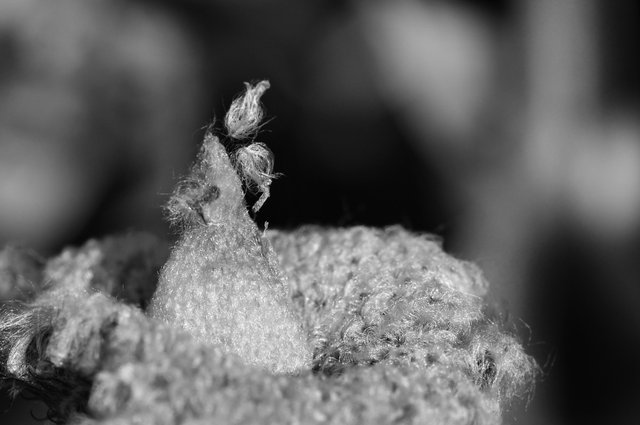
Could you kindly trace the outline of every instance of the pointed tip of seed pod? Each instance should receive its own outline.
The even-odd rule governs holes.
[[[268,80],[263,80],[254,85],[245,82],[246,89],[244,93],[233,101],[225,117],[225,125],[228,134],[232,139],[242,140],[250,138],[255,135],[259,128],[259,125],[262,120],[264,113],[260,100],[265,91],[270,88],[270,84]]]
[[[269,186],[277,176],[273,171],[273,154],[265,144],[255,142],[255,135],[259,129],[263,114],[260,98],[271,85],[266,79],[253,85],[245,82],[246,91],[233,101],[225,117],[224,123],[229,137],[235,140],[251,139],[249,144],[239,143],[230,153],[218,142],[213,124],[207,127],[202,149],[188,177],[178,184],[172,195],[166,208],[170,222],[181,229],[208,223],[207,212],[212,210],[206,206],[212,202],[211,194],[216,194],[216,208],[221,211],[236,206],[235,200],[244,199],[241,180],[247,190],[262,195],[251,209],[256,213],[268,198],[270,193]]]

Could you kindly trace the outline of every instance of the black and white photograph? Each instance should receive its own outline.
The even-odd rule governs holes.
[[[640,418],[640,2],[631,0],[0,0],[0,425],[638,425]]]

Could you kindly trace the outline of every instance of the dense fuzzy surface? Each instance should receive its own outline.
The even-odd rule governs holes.
[[[105,310],[95,310],[85,302],[94,294],[109,298],[112,303],[125,303],[138,307],[146,306],[157,285],[157,274],[168,255],[168,245],[150,234],[132,233],[121,236],[89,241],[82,247],[65,249],[61,254],[48,260],[45,265],[41,259],[24,270],[24,256],[39,258],[32,253],[21,250],[16,264],[30,276],[40,279],[29,286],[33,288],[26,297],[20,289],[25,278],[3,279],[2,285],[9,286],[9,292],[22,295],[0,305],[0,381],[15,393],[26,390],[50,405],[50,417],[55,420],[64,420],[73,412],[84,409],[99,356],[95,351],[99,344],[100,333],[86,321],[86,315],[99,316],[101,321],[109,319],[101,315]]]
[[[197,341],[218,345],[239,356],[248,364],[259,366],[275,373],[293,373],[310,368],[312,355],[299,318],[295,313],[284,280],[278,270],[273,251],[255,228],[238,223],[234,226],[211,225],[189,231],[184,234],[173,251],[169,260],[162,270],[157,291],[150,306],[150,315],[163,323],[189,332]]]
[[[491,394],[492,401],[508,400],[521,394],[535,369],[534,364],[514,338],[503,333],[498,324],[485,314],[484,296],[489,288],[480,271],[474,264],[458,260],[444,253],[436,240],[424,235],[416,235],[397,226],[384,229],[360,227],[341,229],[306,227],[290,233],[273,231],[269,235],[292,286],[292,296],[305,322],[305,328],[313,341],[315,370],[331,376],[351,366],[367,366],[381,363],[396,366],[417,366],[427,370],[432,367],[468,371],[472,382]]]
[[[297,376],[272,374],[250,366],[220,345],[198,343],[189,335],[147,317],[140,309],[117,300],[103,290],[114,287],[100,283],[118,278],[118,268],[99,267],[103,278],[95,282],[96,258],[105,256],[108,243],[96,242],[50,261],[58,272],[50,274],[49,287],[28,306],[4,308],[0,328],[3,375],[17,386],[32,389],[55,408],[59,417],[82,424],[327,423],[344,424],[373,423],[500,424],[501,411],[513,398],[526,394],[536,367],[517,342],[483,314],[483,298],[486,285],[475,266],[448,257],[432,239],[394,227],[382,230],[361,227],[345,229],[304,228],[293,232],[268,232],[283,270],[289,278],[293,303],[303,317],[306,331],[314,348],[313,369]],[[126,264],[151,264],[154,251],[129,250],[134,260]],[[141,252],[149,261],[139,262]]]
[[[115,237],[108,237],[101,240],[90,240],[80,248],[67,248],[59,255],[48,261],[43,272],[43,288],[54,297],[67,296],[72,298],[99,291],[126,303],[145,308],[156,289],[158,271],[168,258],[169,248],[165,242],[152,235],[145,233],[129,233]]]

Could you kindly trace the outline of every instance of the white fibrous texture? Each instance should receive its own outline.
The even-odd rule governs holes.
[[[0,323],[0,357],[3,379],[17,390],[28,389],[50,404],[52,418],[82,424],[205,424],[312,423],[351,424],[377,423],[500,424],[502,411],[513,401],[528,395],[537,367],[515,338],[504,332],[495,316],[487,316],[482,296],[487,287],[475,266],[447,256],[433,240],[398,228],[376,229],[360,227],[343,229],[307,228],[291,232],[268,231],[267,235],[290,285],[290,300],[313,350],[310,368],[294,374],[279,374],[247,363],[246,354],[230,352],[225,343],[208,343],[171,325],[149,318],[131,297],[114,298],[115,288],[107,282],[121,279],[124,268],[144,282],[142,290],[133,290],[138,282],[125,279],[132,293],[143,293],[166,246],[158,241],[159,251],[129,249],[130,258],[119,260],[126,268],[105,267],[95,259],[116,254],[107,243],[97,241],[48,261],[57,268],[48,287],[27,305],[5,304]],[[194,310],[201,308],[194,299]]]

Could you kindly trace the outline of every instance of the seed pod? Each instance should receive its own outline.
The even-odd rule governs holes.
[[[271,245],[250,217],[245,204],[242,183],[225,149],[216,137],[210,132],[205,138],[199,157],[187,179],[177,187],[168,205],[171,219],[182,226],[183,233],[161,272],[157,290],[150,305],[149,314],[159,320],[188,331],[200,342],[222,345],[230,352],[238,355],[248,363],[262,367],[275,373],[292,373],[309,368],[312,355],[300,320],[294,312],[287,283],[281,272]],[[243,102],[251,107],[253,102]]]

